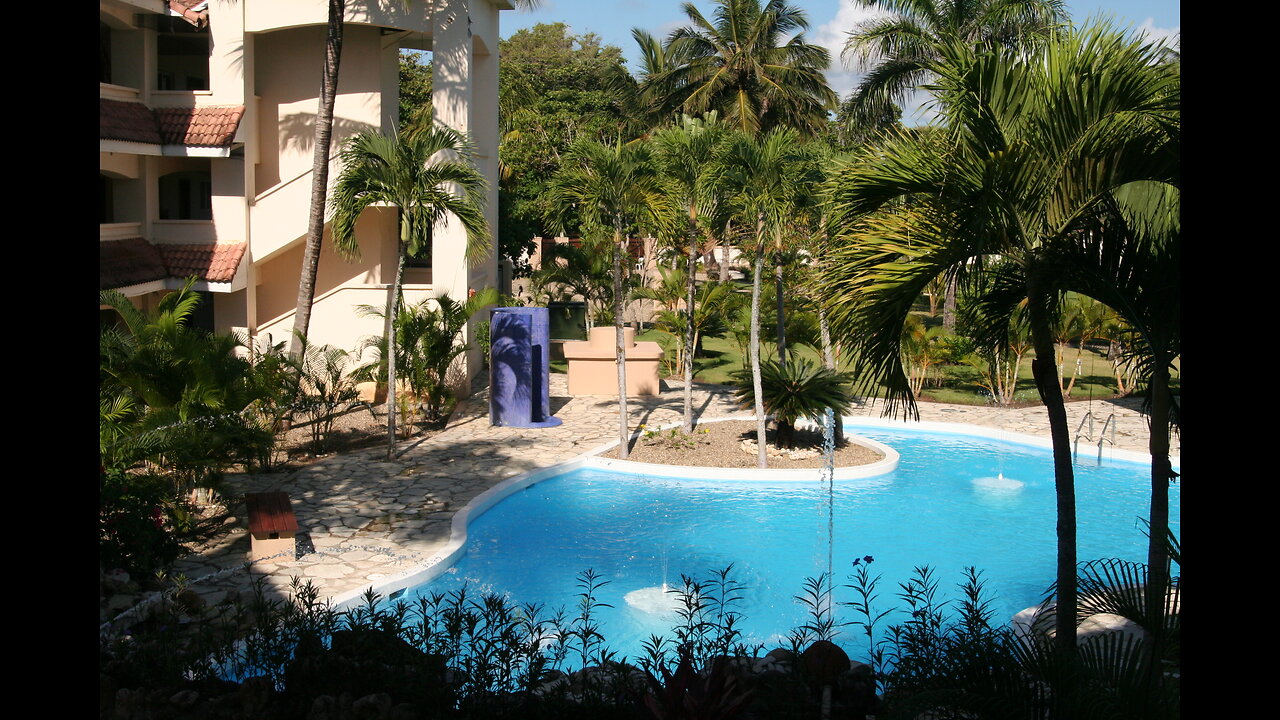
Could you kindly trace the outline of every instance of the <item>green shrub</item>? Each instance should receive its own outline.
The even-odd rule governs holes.
[[[260,396],[261,390],[252,380],[251,364],[234,354],[239,342],[230,335],[211,334],[188,326],[200,298],[187,286],[162,298],[154,312],[143,313],[118,291],[102,291],[99,302],[115,309],[125,321],[122,326],[102,327],[100,337],[100,452],[105,466],[122,470],[143,463],[154,473],[171,479],[175,497],[193,489],[215,487],[225,467],[258,459],[273,444],[273,432],[260,426],[247,410]]]
[[[170,564],[185,551],[173,532],[173,499],[166,479],[150,475],[131,474],[103,468],[100,473],[99,559],[101,569],[123,568],[133,577],[147,577]]]

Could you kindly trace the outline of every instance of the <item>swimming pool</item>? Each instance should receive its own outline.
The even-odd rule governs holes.
[[[874,477],[835,481],[831,494],[814,470],[809,480],[747,482],[634,475],[584,466],[526,486],[469,519],[465,555],[436,578],[403,594],[411,602],[416,594],[452,591],[462,586],[509,595],[512,600],[572,609],[577,600],[576,574],[591,568],[606,584],[598,591],[600,625],[609,646],[621,656],[639,656],[642,642],[651,634],[669,635],[674,619],[668,609],[652,606],[663,584],[678,585],[682,574],[704,579],[733,563],[733,577],[746,586],[739,610],[747,644],[786,645],[786,632],[806,621],[806,609],[794,600],[806,580],[827,570],[828,502],[833,502],[836,602],[854,598],[844,583],[855,558],[874,556],[873,574],[880,574],[880,609],[896,605],[896,591],[917,566],[931,565],[944,595],[952,595],[966,565],[982,572],[999,622],[1040,600],[1056,569],[1054,486],[1049,449],[950,431],[927,432],[885,424],[846,423],[850,432],[893,446],[901,454],[897,469]],[[1143,464],[1118,460],[1100,462],[1083,449],[1076,467],[1079,559],[1114,557],[1143,562],[1147,544],[1136,518],[1147,516],[1150,470]],[[1179,490],[1176,484],[1170,490],[1170,525],[1179,534]],[[858,639],[850,628],[836,639],[855,653]],[[844,620],[854,619],[851,610],[837,610]]]

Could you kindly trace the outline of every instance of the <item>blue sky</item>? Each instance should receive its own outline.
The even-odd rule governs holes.
[[[542,6],[534,11],[513,10],[501,13],[501,33],[504,38],[521,29],[540,23],[566,22],[575,33],[593,32],[605,42],[621,48],[633,69],[637,66],[638,53],[630,32],[633,27],[643,28],[658,37],[664,37],[674,29],[687,23],[687,18],[681,9],[684,0],[542,0]],[[833,68],[828,71],[828,82],[843,98],[857,83],[859,75],[856,68],[846,67],[838,61],[845,34],[856,22],[870,16],[868,11],[855,7],[852,0],[790,0],[806,11],[811,26],[807,34],[809,41],[824,45],[832,52]],[[1180,0],[1068,0],[1067,6],[1076,23],[1101,14],[1111,14],[1119,25],[1128,26],[1158,38],[1171,37],[1180,31]],[[694,0],[694,5],[710,18],[714,6],[711,0]],[[928,118],[917,109],[904,108],[908,117],[914,116],[918,122]]]

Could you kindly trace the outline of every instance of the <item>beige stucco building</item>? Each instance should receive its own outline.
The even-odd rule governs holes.
[[[318,0],[100,0],[100,183],[101,187],[100,252],[101,287],[119,289],[141,307],[150,307],[194,273],[205,299],[201,323],[220,332],[238,330],[279,341],[289,338],[295,309],[312,182],[313,142],[327,23],[327,2]],[[348,0],[334,121],[330,184],[340,171],[336,158],[342,141],[369,127],[391,132],[398,115],[398,57],[401,47],[434,52],[433,110],[437,121],[468,133],[478,151],[480,169],[489,181],[487,217],[497,232],[497,100],[499,12],[512,6],[504,0]],[[313,342],[354,349],[363,336],[382,334],[381,321],[357,315],[356,305],[385,305],[396,264],[396,210],[382,207],[365,211],[356,230],[362,258],[348,263],[332,252],[326,231],[319,265],[310,335]],[[465,233],[457,223],[434,228],[430,258],[405,271],[405,293],[409,303],[440,292],[463,298],[469,288],[497,285],[496,250],[485,262],[469,265],[464,258]]]

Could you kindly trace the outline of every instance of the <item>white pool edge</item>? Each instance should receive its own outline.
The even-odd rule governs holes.
[[[513,476],[497,484],[473,498],[452,516],[450,538],[442,549],[420,564],[371,584],[373,591],[384,598],[408,588],[430,582],[451,568],[464,552],[470,518],[479,516],[502,500],[545,479],[585,467],[690,479],[715,479],[741,481],[787,481],[814,480],[820,468],[796,470],[776,470],[753,468],[715,468],[650,464],[599,457],[603,453],[617,446],[619,441],[613,440],[560,463]],[[1038,436],[971,424],[934,421],[914,421],[846,415],[842,420],[846,427],[905,428],[932,432],[975,436],[1052,450],[1052,440]],[[900,456],[893,448],[868,438],[856,437],[856,441],[885,453],[884,459],[868,465],[835,469],[835,480],[857,479],[886,474],[897,468]],[[344,610],[362,603],[367,587],[330,597],[330,601],[335,610]],[[1149,453],[1109,448],[1104,454],[1104,458],[1149,464]],[[754,420],[754,414],[700,420],[698,424],[738,420]],[[659,426],[660,431],[682,425],[677,422]],[[1175,471],[1179,468],[1179,456],[1170,456]],[[636,438],[641,431],[637,430],[631,437]]]

